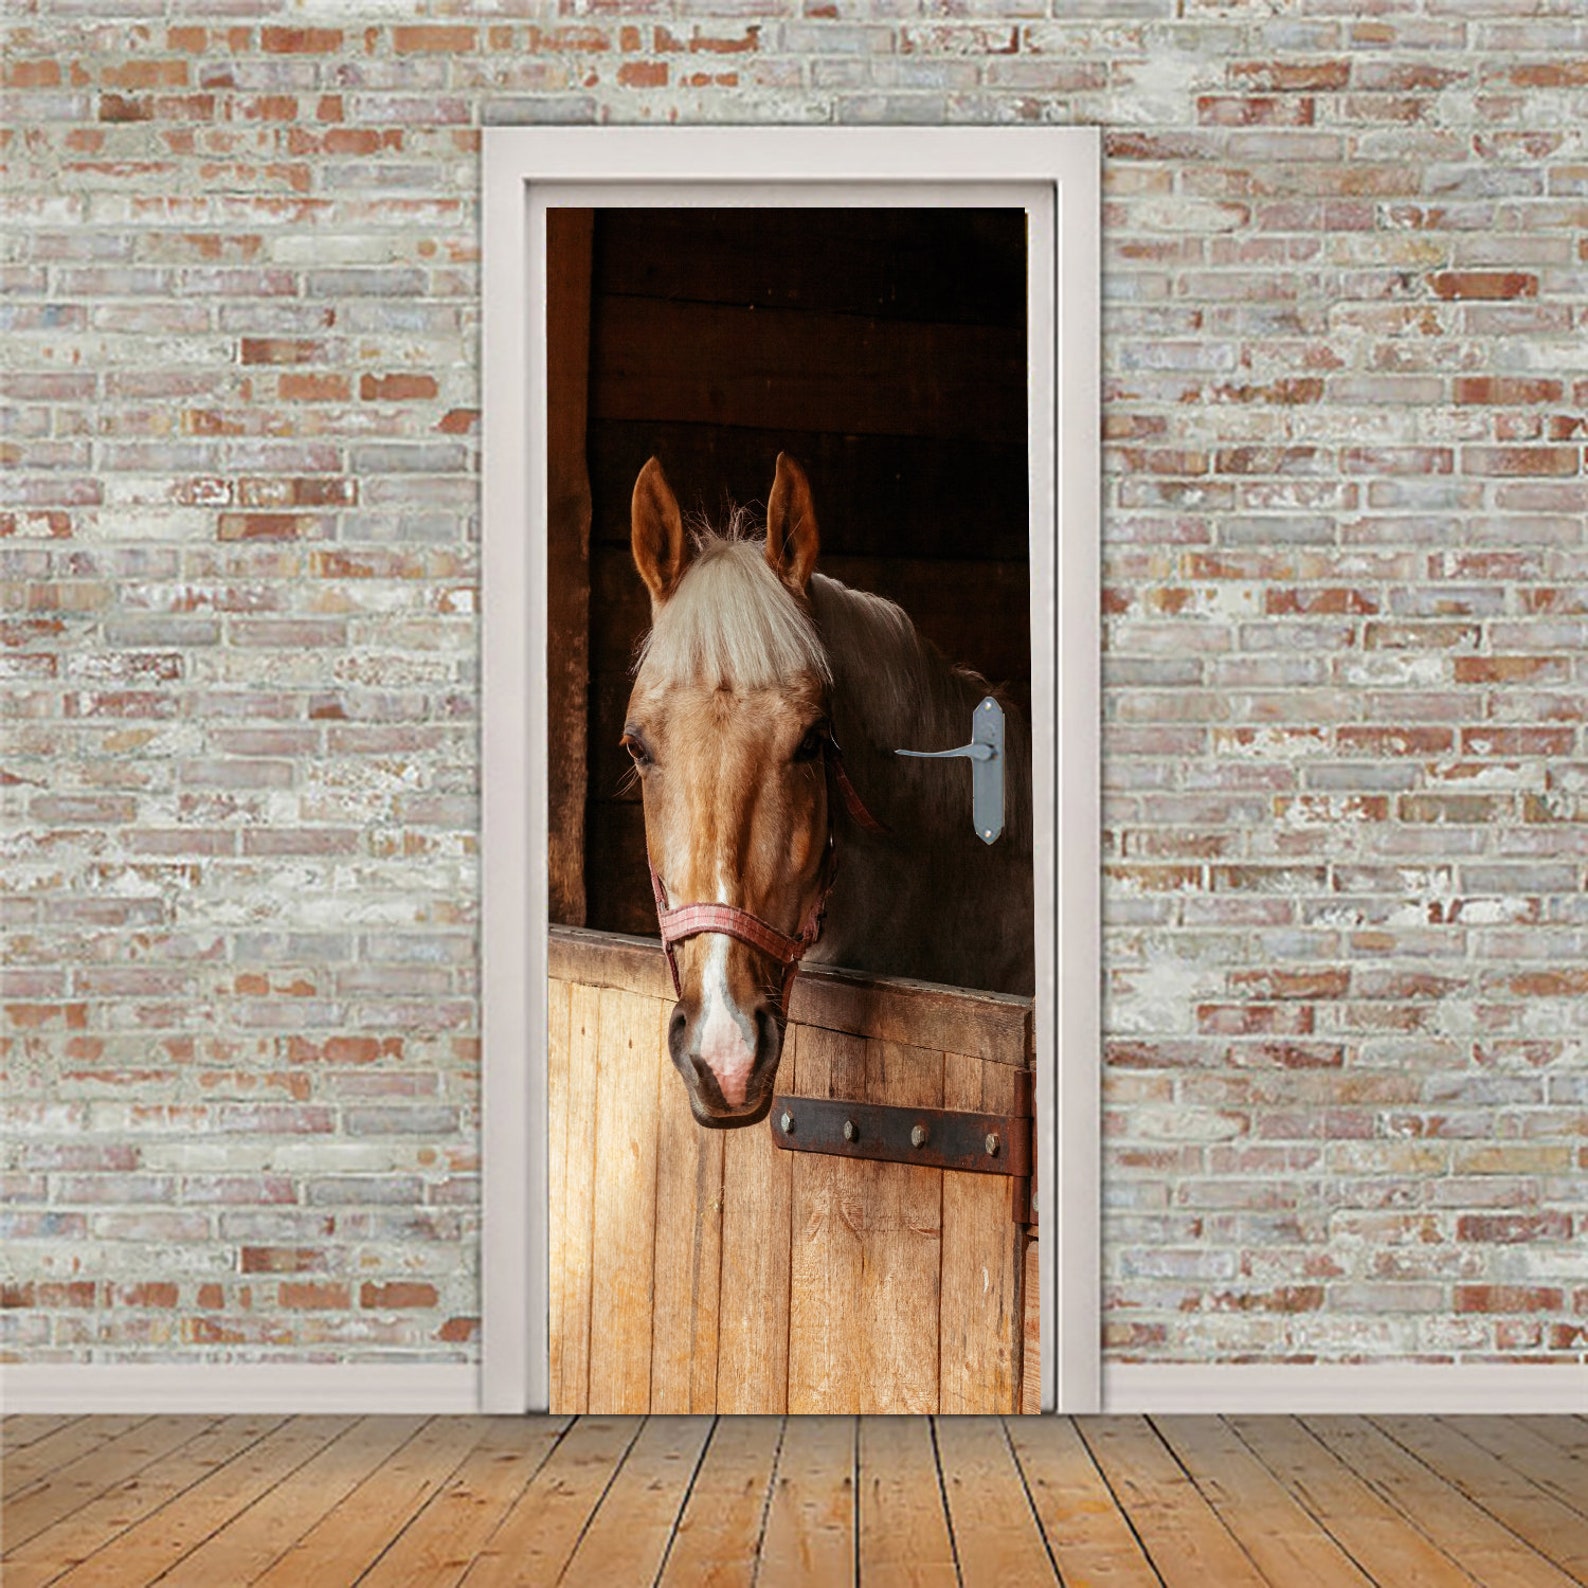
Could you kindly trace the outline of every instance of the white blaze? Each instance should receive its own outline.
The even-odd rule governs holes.
[[[714,1074],[726,1103],[735,1109],[744,1106],[756,1048],[754,1023],[737,1008],[729,989],[727,976],[729,940],[726,934],[709,934],[709,944],[702,976],[702,1016],[699,1028],[699,1055]],[[729,903],[727,886],[719,874],[717,903]]]

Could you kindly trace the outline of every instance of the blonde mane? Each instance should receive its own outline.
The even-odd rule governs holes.
[[[746,538],[748,521],[737,513],[724,535],[701,525],[693,526],[695,553],[677,587],[657,613],[654,626],[642,642],[635,669],[649,668],[659,682],[690,682],[712,688],[749,691],[771,688],[797,674],[812,673],[828,686],[833,680],[826,649],[811,619],[765,561],[763,541]]]

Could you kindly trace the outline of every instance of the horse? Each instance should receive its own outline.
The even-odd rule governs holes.
[[[815,571],[821,541],[808,478],[797,462],[779,454],[762,536],[742,509],[721,529],[684,516],[657,458],[640,469],[631,502],[631,556],[651,599],[651,627],[641,642],[622,737],[641,788],[647,853],[663,938],[677,996],[666,1039],[698,1124],[716,1129],[754,1125],[770,1111],[792,982],[801,958],[877,973],[1030,995],[1034,984],[1032,836],[1029,733],[1020,712],[1004,698],[1006,827],[1001,840],[987,847],[971,826],[969,777],[955,765],[898,757],[898,748],[941,749],[964,743],[988,681],[942,656],[896,604]]]

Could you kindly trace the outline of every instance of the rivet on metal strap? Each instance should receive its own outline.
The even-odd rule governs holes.
[[[910,1138],[912,1145],[918,1148],[924,1145],[929,1137],[925,1126],[917,1124],[912,1129]]]
[[[852,1142],[857,1139],[858,1131],[853,1121],[846,1119],[843,1126],[843,1136],[846,1141]]]

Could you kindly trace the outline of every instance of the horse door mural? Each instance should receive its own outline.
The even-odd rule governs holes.
[[[949,208],[552,210],[548,222],[551,911],[549,1013],[551,1410],[564,1412],[1005,1412],[1036,1409],[1036,1227],[1031,1184],[1033,989],[1024,212]],[[977,760],[975,826],[970,765],[898,754],[959,748]]]

